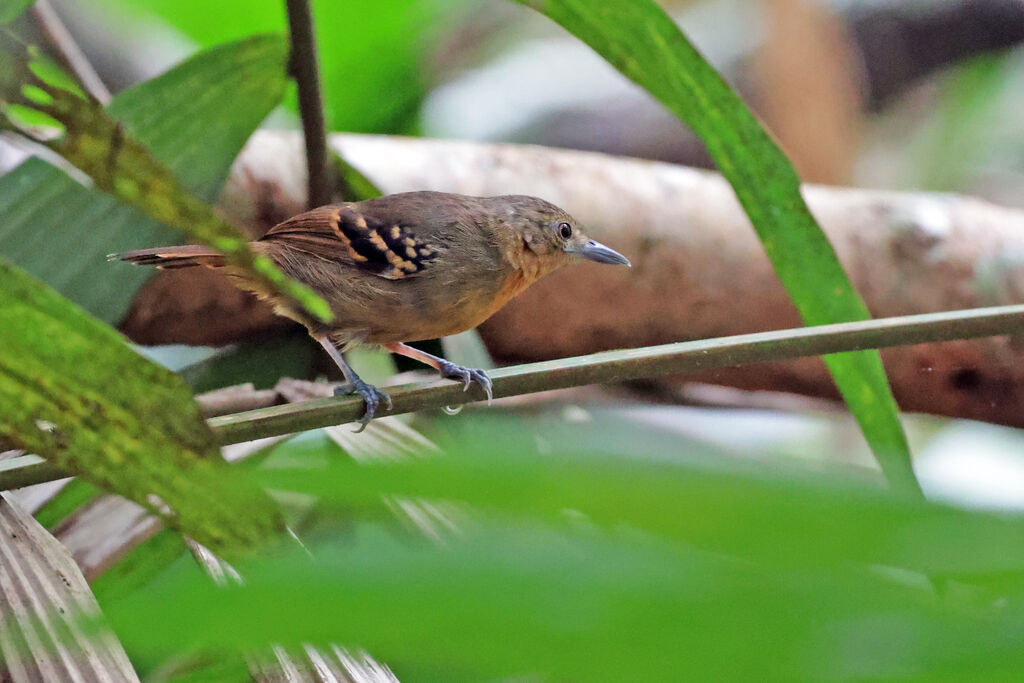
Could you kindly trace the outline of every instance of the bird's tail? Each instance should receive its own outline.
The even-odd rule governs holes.
[[[137,265],[153,265],[161,269],[173,269],[197,266],[219,267],[224,265],[224,256],[204,245],[185,245],[145,249],[108,255],[107,259],[111,261],[118,260],[128,262]]]

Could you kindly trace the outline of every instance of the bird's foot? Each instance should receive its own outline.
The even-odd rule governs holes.
[[[362,432],[373,418],[376,411],[380,404],[384,403],[389,411],[392,407],[392,401],[389,395],[372,385],[366,383],[360,379],[353,382],[347,382],[334,388],[334,396],[358,394],[364,399],[365,409],[363,416],[358,420],[361,426],[357,429],[356,433]]]
[[[459,381],[464,384],[464,390],[468,390],[473,382],[478,383],[483,389],[487,397],[488,405],[492,400],[492,382],[484,370],[467,368],[444,360],[439,366],[438,369],[443,378]]]

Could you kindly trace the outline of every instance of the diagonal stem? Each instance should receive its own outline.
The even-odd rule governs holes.
[[[297,83],[299,105],[304,134],[307,161],[308,181],[308,203],[311,208],[331,203],[333,192],[333,169],[328,158],[325,121],[312,12],[308,0],[286,0],[291,47],[290,70]]]
[[[957,340],[1008,334],[1024,335],[1024,304],[880,319],[767,332],[609,352],[490,370],[495,398],[499,398],[588,384],[616,382],[759,362],[904,345]],[[358,419],[364,410],[363,399],[322,398],[209,419],[208,423],[223,445],[346,423]],[[476,386],[467,393],[459,383],[443,380],[433,380],[390,390],[394,407],[379,412],[392,415],[467,403],[483,399],[483,390]],[[0,467],[0,490],[42,482],[67,476],[41,464],[35,456],[24,456],[22,467]]]
[[[608,352],[501,368],[488,372],[493,382],[493,396],[499,398],[597,383],[610,383],[738,365],[877,348],[1009,334],[1024,334],[1024,304],[880,319],[782,330]],[[223,445],[350,422],[358,418],[362,410],[361,400],[317,399],[214,418],[208,421]],[[460,384],[443,379],[388,389],[394,406],[379,415],[398,414],[468,403],[484,399],[483,391],[476,386],[465,392]]]

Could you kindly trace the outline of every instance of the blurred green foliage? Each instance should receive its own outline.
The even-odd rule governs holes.
[[[8,23],[18,17],[28,6],[32,4],[33,0],[3,0],[0,4],[0,24]]]
[[[362,647],[391,664],[403,680],[476,680],[514,675],[556,680],[853,680],[910,677],[920,680],[950,680],[968,673],[973,680],[999,680],[1019,668],[1024,557],[1017,542],[1024,530],[1021,519],[897,500],[877,486],[775,465],[684,457],[652,449],[644,429],[634,427],[635,447],[594,453],[577,439],[589,426],[558,429],[553,422],[530,420],[524,424],[489,422],[473,437],[446,444],[446,454],[355,464],[327,439],[278,445],[260,476],[272,489],[316,495],[335,521],[307,538],[314,560],[303,554],[239,566],[247,586],[221,592],[187,572],[165,575],[158,586],[104,605],[130,650],[156,659],[182,652],[239,652],[276,644],[333,643]],[[422,520],[432,508],[457,526],[435,523],[438,542],[410,539],[374,508],[401,509]],[[923,571],[953,577],[1001,576],[1001,592],[949,579],[944,594],[936,594]],[[595,440],[605,430],[593,423]]]
[[[315,18],[328,130],[359,132],[407,132],[416,120],[419,103],[427,89],[425,56],[434,28],[444,24],[444,17],[465,0],[375,0],[371,2],[340,2],[333,0],[312,2]],[[165,22],[203,48],[259,33],[274,32],[287,33],[284,0],[224,0],[215,3],[197,0],[86,0],[106,16],[119,22],[123,31],[143,30],[154,19]],[[297,111],[293,96],[287,103],[291,110]]]
[[[918,134],[917,146],[920,157],[916,165],[921,171],[920,188],[947,192],[970,190],[979,167],[984,165],[998,142],[998,109],[1006,104],[1001,96],[1006,89],[1012,70],[1017,66],[1009,53],[982,55],[952,70],[943,81],[939,101],[932,117]]]

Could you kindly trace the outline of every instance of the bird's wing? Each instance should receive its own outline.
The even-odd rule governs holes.
[[[370,212],[361,211],[351,205],[332,205],[318,208],[290,219],[271,228],[259,241],[274,242],[337,262],[383,278],[395,280],[414,276],[424,271],[443,249],[435,240],[421,239],[411,227]]]

